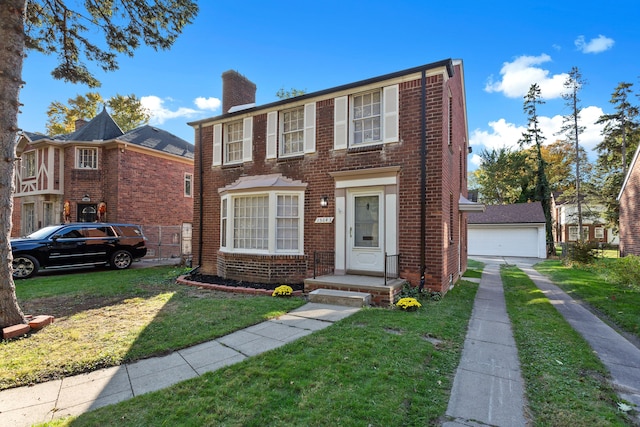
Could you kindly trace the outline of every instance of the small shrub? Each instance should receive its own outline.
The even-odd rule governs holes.
[[[282,285],[275,288],[272,294],[273,297],[284,297],[291,296],[293,292],[293,290],[290,286],[284,285]]]
[[[635,290],[640,291],[640,256],[629,255],[608,264],[609,269],[608,272],[614,281],[622,285],[627,286]]]
[[[441,292],[435,291],[430,293],[430,299],[433,301],[441,301],[443,296]]]
[[[592,263],[597,257],[596,251],[597,247],[597,243],[593,242],[585,241],[577,241],[570,246],[565,260],[565,264],[569,264],[573,262],[577,263],[588,264]]]
[[[401,291],[398,297],[399,299],[406,298],[423,299],[427,295],[428,295],[426,291],[420,291],[418,287],[413,287],[409,282],[405,282]]]

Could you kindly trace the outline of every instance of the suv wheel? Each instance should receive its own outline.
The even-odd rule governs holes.
[[[119,270],[128,268],[132,263],[132,255],[128,252],[124,250],[119,250],[115,252],[111,255],[110,263],[111,267]]]
[[[38,272],[39,268],[39,264],[37,260],[33,257],[29,255],[21,255],[14,257],[12,264],[13,271],[13,275],[14,279],[24,279],[32,277]]]

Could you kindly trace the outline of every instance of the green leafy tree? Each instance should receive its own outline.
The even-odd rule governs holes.
[[[539,122],[537,112],[537,107],[545,103],[541,97],[541,91],[538,84],[532,84],[527,94],[524,98],[524,103],[523,108],[528,120],[528,128],[524,133],[520,144],[526,146],[530,146],[533,151],[535,165],[536,163],[534,201],[540,201],[544,212],[546,224],[546,233],[547,251],[553,253],[554,247],[553,229],[551,211],[551,191],[548,179],[546,173],[546,163],[542,154],[542,146],[545,139],[539,127]]]
[[[124,132],[134,129],[145,124],[148,124],[151,117],[149,110],[143,106],[140,99],[133,94],[125,95],[116,94],[116,95],[110,98],[106,103],[109,108],[111,115],[114,120]]]
[[[104,71],[113,71],[118,68],[117,55],[122,54],[133,56],[134,52],[142,43],[155,49],[169,49],[185,26],[192,22],[198,11],[197,2],[189,0],[135,0],[71,2],[67,0],[3,0],[0,5],[0,159],[0,241],[0,259],[6,260],[0,264],[0,327],[26,322],[15,296],[15,286],[11,272],[11,253],[10,246],[12,203],[14,177],[15,143],[18,131],[19,91],[23,84],[22,75],[23,59],[27,50],[31,49],[58,56],[58,65],[51,71],[54,78],[95,87],[99,86],[99,81],[87,67],[84,61],[91,61]]]
[[[545,171],[548,179],[551,191],[560,193],[569,192],[574,193],[575,184],[574,165],[575,155],[573,155],[574,146],[565,140],[557,140],[551,143],[546,144],[541,147],[542,156],[546,163]],[[581,164],[589,166],[587,162],[587,152],[580,146],[580,154]]]
[[[586,83],[577,67],[573,67],[563,85],[566,91],[561,95],[565,101],[566,105],[569,109],[570,113],[564,116],[561,131],[565,136],[574,146],[575,164],[575,197],[577,208],[578,232],[580,241],[584,240],[582,225],[582,206],[581,183],[582,181],[579,136],[584,132],[584,126],[579,125],[579,121],[581,109],[580,102],[578,95],[580,91]]]
[[[85,95],[78,95],[74,98],[68,99],[66,105],[58,101],[52,102],[47,110],[48,120],[46,127],[48,135],[57,135],[70,133],[75,130],[75,122],[79,119],[91,119],[97,115],[101,105],[107,105],[114,120],[124,132],[148,123],[150,118],[148,110],[143,107],[139,98],[134,95],[123,95],[117,94],[105,102],[101,95],[96,92],[90,92]]]
[[[635,151],[640,141],[640,126],[638,122],[639,110],[637,106],[631,104],[630,99],[633,84],[622,82],[615,88],[610,101],[616,111],[612,114],[603,114],[596,123],[604,124],[603,139],[596,147],[598,154],[596,165],[597,172],[594,183],[600,190],[597,194],[597,201],[606,207],[605,217],[609,226],[617,230],[619,221],[619,209],[617,197],[632,159],[628,154]]]
[[[479,195],[479,200],[488,204],[508,204],[525,202],[531,200],[534,190],[531,184],[536,179],[528,162],[529,154],[524,150],[518,150],[514,151],[508,148],[480,151],[481,164],[473,173],[472,181],[476,184]]]
[[[282,100],[283,99],[287,99],[303,95],[306,93],[306,89],[304,90],[300,90],[293,88],[289,90],[285,90],[284,88],[280,88],[276,94],[277,97]]]

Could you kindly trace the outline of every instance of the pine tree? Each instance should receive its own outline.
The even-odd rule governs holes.
[[[572,143],[575,148],[575,185],[578,222],[578,233],[579,241],[584,242],[582,226],[583,218],[582,209],[581,181],[582,181],[579,137],[584,131],[584,126],[579,125],[580,114],[581,110],[578,94],[586,83],[577,67],[573,67],[570,72],[564,84],[565,91],[562,96],[566,102],[566,106],[570,109],[570,113],[563,117],[563,125],[561,129],[568,141]]]
[[[546,223],[546,235],[547,249],[548,253],[554,253],[554,248],[553,229],[551,211],[551,191],[545,170],[547,166],[542,154],[542,145],[545,139],[539,127],[537,107],[545,103],[541,98],[541,91],[537,83],[533,83],[524,99],[523,109],[528,118],[528,130],[523,134],[523,138],[520,143],[527,146],[532,144],[535,151],[535,161],[537,166],[536,175],[536,183],[534,197],[534,201],[541,201]]]
[[[615,113],[602,115],[597,122],[605,125],[602,134],[604,139],[596,147],[598,154],[596,168],[598,172],[596,184],[600,190],[598,194],[598,202],[604,205],[606,209],[605,216],[609,225],[615,229],[618,229],[619,210],[617,197],[627,172],[632,156],[628,155],[636,150],[640,141],[640,126],[638,122],[639,110],[637,106],[632,105],[629,99],[632,92],[632,83],[621,82],[615,89],[609,102],[614,105]]]

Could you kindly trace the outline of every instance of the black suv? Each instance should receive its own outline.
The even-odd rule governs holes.
[[[10,240],[11,244],[13,257],[13,278],[18,279],[33,277],[40,268],[59,268],[104,265],[109,265],[115,269],[127,269],[135,259],[139,259],[147,254],[146,240],[140,227],[132,224],[96,223],[71,223],[44,227],[25,237]]]

